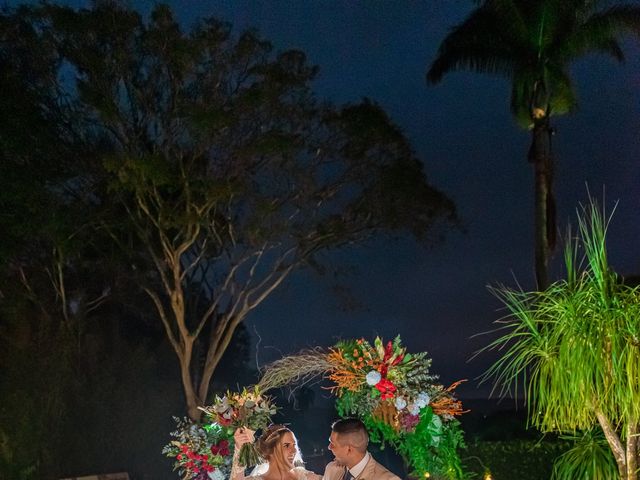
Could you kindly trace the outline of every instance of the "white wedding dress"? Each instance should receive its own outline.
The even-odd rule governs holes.
[[[292,471],[298,480],[322,480],[322,475],[319,475],[311,471],[307,470],[303,467],[294,467]],[[245,477],[248,480],[262,480],[264,475],[268,469],[268,463],[264,463],[257,466],[252,470],[249,476]]]

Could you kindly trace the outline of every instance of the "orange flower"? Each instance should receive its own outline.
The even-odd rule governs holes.
[[[337,390],[340,396],[342,388],[350,391],[358,391],[364,380],[357,374],[357,367],[354,362],[350,362],[345,359],[341,350],[331,349],[328,358],[333,367],[329,375],[329,379],[337,384],[333,387],[329,387],[329,389],[335,391]]]
[[[455,382],[450,386],[442,391],[443,392],[430,402],[433,412],[439,415],[446,414],[454,416],[469,412],[469,410],[463,410],[461,401],[449,396],[458,385],[467,380],[461,380],[456,382]]]

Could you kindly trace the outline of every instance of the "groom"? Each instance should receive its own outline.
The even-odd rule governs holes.
[[[357,418],[340,419],[333,423],[328,447],[335,456],[335,460],[327,465],[323,478],[325,480],[400,480],[400,478],[375,461],[367,449],[369,438],[364,424]]]

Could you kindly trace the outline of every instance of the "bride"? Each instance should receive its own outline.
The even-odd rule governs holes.
[[[256,467],[250,477],[245,477],[243,467],[238,464],[238,454],[242,445],[249,442],[253,442],[255,432],[246,428],[239,428],[234,432],[235,447],[231,480],[279,480],[321,480],[322,476],[307,470],[302,466],[302,460],[295,436],[291,430],[283,425],[269,425],[264,431],[256,443],[256,447],[259,453],[267,462]]]

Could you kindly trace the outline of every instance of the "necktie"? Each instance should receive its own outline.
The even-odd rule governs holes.
[[[352,474],[350,472],[348,468],[346,468],[345,471],[344,476],[343,474],[342,480],[353,480],[354,478]]]

